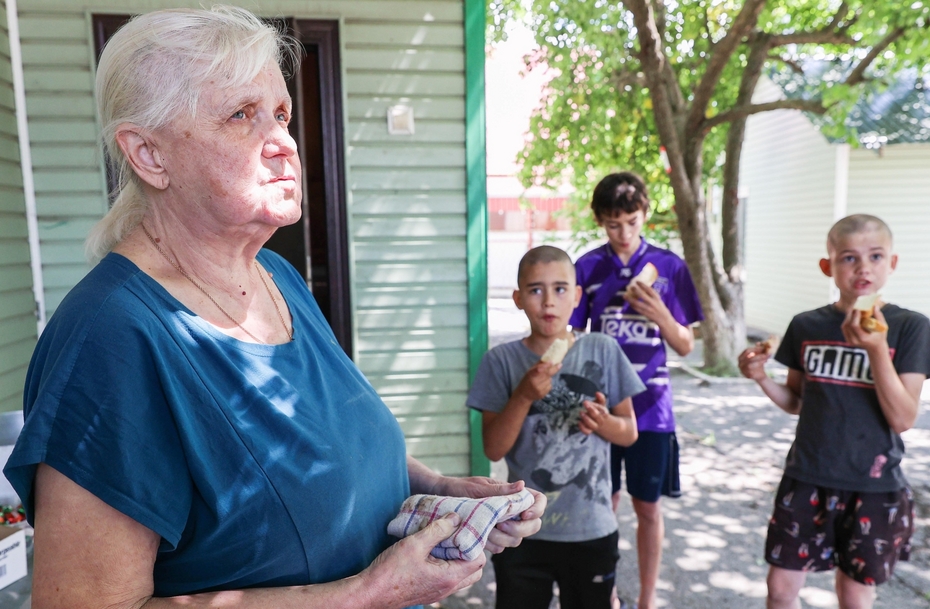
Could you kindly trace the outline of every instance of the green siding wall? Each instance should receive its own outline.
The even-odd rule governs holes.
[[[15,111],[10,52],[5,2],[0,2],[0,412],[22,409],[22,395],[26,368],[36,341],[37,330],[25,209]]]
[[[247,3],[265,15],[341,20],[341,33],[350,245],[352,261],[356,361],[395,413],[407,437],[409,452],[431,466],[454,476],[470,473],[469,422],[464,403],[468,382],[469,317],[466,254],[465,63],[462,1],[406,0],[286,1]],[[90,12],[127,12],[182,5],[174,2],[112,0],[83,5],[76,1],[21,0],[19,5],[29,117],[48,308],[51,314],[67,290],[87,272],[82,249],[84,236],[105,209],[105,187],[92,99]],[[398,102],[413,106],[417,133],[406,137],[387,134],[386,109]]]

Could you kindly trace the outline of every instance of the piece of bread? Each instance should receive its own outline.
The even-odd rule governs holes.
[[[856,310],[860,311],[860,327],[868,332],[886,332],[888,329],[887,325],[874,318],[873,310],[876,304],[880,304],[880,294],[875,294],[865,295],[858,297],[853,307]]]
[[[762,347],[762,353],[766,355],[771,355],[775,353],[779,344],[779,340],[776,336],[772,335],[769,338],[759,343]]]
[[[635,282],[647,286],[652,286],[659,276],[657,269],[652,263],[647,262],[640,272],[631,280],[631,284]]]
[[[543,355],[541,361],[553,364],[557,364],[561,363],[568,351],[570,345],[568,339],[561,338],[554,341]]]

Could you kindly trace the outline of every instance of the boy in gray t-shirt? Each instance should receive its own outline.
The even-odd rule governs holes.
[[[546,493],[549,501],[541,531],[521,544],[492,557],[497,580],[497,608],[502,609],[547,609],[551,600],[553,582],[558,582],[562,609],[610,607],[618,552],[617,522],[611,504],[610,443],[628,446],[638,438],[631,397],[646,389],[614,339],[602,334],[585,335],[573,343],[561,363],[546,363],[539,359],[557,339],[573,340],[566,325],[581,296],[571,259],[561,249],[543,245],[529,251],[520,262],[514,302],[528,317],[532,333],[524,339],[501,345],[488,352],[482,361],[467,399],[467,405],[483,412],[484,451],[491,460],[506,458],[511,481],[524,480],[527,486]]]

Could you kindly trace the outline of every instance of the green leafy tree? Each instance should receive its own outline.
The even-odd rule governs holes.
[[[908,66],[923,69],[930,46],[928,7],[924,1],[747,0],[492,0],[488,12],[493,36],[503,37],[507,22],[522,18],[534,32],[539,51],[526,59],[529,69],[544,66],[554,74],[532,119],[528,142],[521,156],[523,183],[555,186],[568,179],[578,191],[569,213],[580,240],[591,239],[595,226],[586,208],[593,185],[606,173],[629,168],[644,175],[659,213],[650,229],[667,235],[676,222],[685,258],[695,282],[707,320],[702,325],[706,368],[721,373],[735,373],[735,359],[746,343],[740,235],[738,229],[738,170],[747,117],[776,109],[797,109],[818,115],[829,134],[855,140],[855,135],[844,126],[844,117],[856,100],[887,87],[887,76]],[[834,77],[809,76],[806,96],[756,104],[751,99],[761,76],[768,71],[790,70],[803,78],[812,59],[835,62]],[[706,191],[709,179],[722,187],[722,250],[718,256],[712,248],[706,211]],[[660,146],[666,150],[670,169],[667,174],[660,158]]]

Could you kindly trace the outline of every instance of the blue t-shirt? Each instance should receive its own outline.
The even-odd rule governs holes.
[[[277,254],[263,249],[257,259],[272,274],[293,318],[294,341],[280,345],[249,344],[226,335],[194,314],[125,257],[111,253],[69,293],[42,334],[29,369],[25,391],[25,426],[4,471],[23,501],[31,522],[34,514],[33,487],[37,463],[48,464],[113,507],[162,536],[154,570],[155,596],[167,596],[213,590],[328,582],[357,574],[393,542],[385,528],[409,493],[404,440],[399,425],[369,383],[341,349],[299,274]]]

